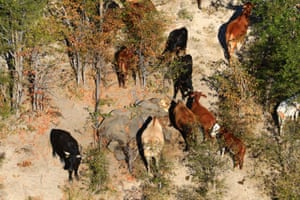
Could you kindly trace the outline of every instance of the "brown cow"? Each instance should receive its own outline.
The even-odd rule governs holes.
[[[247,31],[249,24],[249,19],[252,9],[254,6],[252,3],[248,2],[243,5],[243,10],[241,15],[232,21],[227,25],[226,32],[226,42],[228,53],[229,64],[231,63],[231,59],[236,49],[238,44],[242,45],[244,41]]]
[[[189,97],[187,103],[187,107],[191,109],[191,110],[197,117],[197,119],[201,125],[203,129],[204,133],[204,140],[205,140],[212,137],[209,135],[213,134],[215,134],[211,132],[216,132],[220,127],[216,122],[216,118],[213,113],[212,113],[206,108],[202,105],[201,105],[199,101],[201,96],[206,97],[208,97],[202,93],[198,91],[194,91],[189,94]]]
[[[234,163],[234,168],[238,166],[241,170],[243,167],[244,158],[246,151],[246,147],[242,140],[238,138],[231,133],[226,129],[225,128],[221,128],[221,130],[216,134],[211,134],[212,138],[216,136],[220,145],[221,152],[222,158],[226,150],[228,151],[233,155]]]
[[[197,140],[197,135],[199,131],[199,123],[196,116],[195,117],[194,113],[180,100],[176,103],[173,99],[169,108],[169,115],[170,121],[174,127],[175,128],[180,132],[184,140],[186,145],[185,147],[185,151],[189,150],[189,142],[196,142]]]
[[[136,85],[136,73],[138,73],[139,79],[140,80],[141,80],[140,76],[141,76],[140,72],[138,69],[138,57],[135,53],[134,49],[132,48],[123,47],[118,51],[116,52],[115,57],[115,62],[116,60],[115,66],[118,80],[119,86],[125,88],[125,81],[129,80],[128,79],[128,71],[130,71],[132,72],[132,76]]]

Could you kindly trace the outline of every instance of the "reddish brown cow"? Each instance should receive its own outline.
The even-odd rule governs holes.
[[[115,57],[116,62],[115,65],[117,75],[119,86],[125,88],[125,81],[129,80],[128,79],[128,74],[130,70],[132,72],[132,76],[136,85],[136,73],[138,73],[139,79],[140,80],[141,80],[140,75],[140,73],[138,69],[138,57],[135,53],[134,49],[132,48],[123,47],[118,51],[116,52]]]
[[[238,44],[242,45],[244,41],[247,31],[249,24],[249,19],[252,9],[254,6],[252,3],[248,2],[243,5],[243,10],[241,15],[227,25],[226,32],[226,42],[228,53],[229,59],[229,63],[231,63],[231,59],[236,49]]]
[[[238,166],[241,170],[243,167],[244,158],[246,151],[246,147],[242,140],[238,138],[231,133],[226,129],[225,128],[221,128],[220,132],[215,135],[212,134],[212,136],[217,136],[220,145],[221,151],[221,155],[223,156],[225,152],[225,150],[227,150],[233,155],[234,163],[234,168]]]
[[[208,97],[202,93],[198,91],[195,91],[189,94],[189,98],[187,102],[187,105],[191,110],[197,117],[197,119],[203,128],[204,134],[204,140],[205,140],[212,137],[211,136],[210,133],[213,134],[212,132],[216,132],[219,128],[220,126],[216,123],[216,119],[213,113],[212,113],[206,108],[202,105],[201,105],[199,101],[201,96],[206,97]]]

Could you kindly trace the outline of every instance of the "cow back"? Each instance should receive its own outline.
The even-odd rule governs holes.
[[[168,52],[173,52],[179,50],[185,50],[187,46],[188,31],[187,30],[185,27],[181,27],[183,28],[176,29],[170,32],[169,36],[168,37],[165,49],[163,53],[164,55],[164,53],[170,51]]]
[[[63,154],[65,150],[66,151],[74,155],[80,154],[79,152],[78,143],[71,135],[69,132],[63,130],[57,129],[52,129],[50,134],[50,138],[52,146],[56,148],[54,149],[58,152],[56,153]]]

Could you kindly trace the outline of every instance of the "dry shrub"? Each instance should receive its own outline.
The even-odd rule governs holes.
[[[28,167],[32,165],[32,162],[27,160],[22,161],[21,163],[17,163],[17,166],[22,167]]]
[[[63,189],[64,195],[63,199],[74,200],[84,200],[82,199],[89,200],[94,200],[97,198],[94,198],[92,194],[87,190],[77,186],[78,185],[65,185]]]
[[[251,76],[239,66],[234,66],[219,73],[213,77],[213,83],[217,90],[219,95],[219,100],[218,106],[219,108],[218,113],[224,125],[232,130],[238,130],[238,132],[242,132],[245,134],[253,134],[254,129],[252,124],[256,124],[261,121],[262,111],[262,107],[256,103],[256,98],[255,85],[253,80]]]
[[[88,149],[86,159],[87,164],[89,169],[88,173],[89,181],[89,187],[91,191],[102,191],[107,189],[107,185],[109,181],[108,168],[108,163],[105,152],[96,147],[97,148],[94,148]]]
[[[192,186],[184,186],[182,187],[177,189],[176,199],[179,200],[187,200],[185,199],[194,200],[203,200],[206,198],[202,196],[202,195],[197,192],[197,188],[196,188]]]

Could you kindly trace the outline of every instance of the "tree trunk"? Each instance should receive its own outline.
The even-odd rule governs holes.
[[[72,44],[66,36],[65,39],[65,40],[68,51],[68,55],[70,63],[71,66],[74,72],[76,79],[77,86],[81,84],[81,81],[84,85],[84,73],[85,67],[81,60],[81,57],[80,52],[79,52],[74,49]]]
[[[95,59],[94,66],[96,71],[95,78],[95,112],[98,113],[100,112],[99,108],[100,104],[100,99],[101,93],[100,89],[101,79],[101,59],[99,55],[96,55],[94,59]]]
[[[17,116],[19,113],[19,107],[22,102],[23,86],[23,64],[22,47],[21,42],[22,44],[23,37],[23,33],[21,32],[15,32],[12,36],[12,43],[16,45],[13,51],[9,51],[5,56],[6,61],[10,72],[11,80],[12,80],[10,88],[11,104],[11,109],[15,111]]]
[[[137,70],[141,71],[139,73],[141,72],[141,76],[142,80],[138,80],[142,82],[141,84],[143,88],[146,86],[146,68],[144,62],[144,55],[142,54],[142,50],[140,49],[138,49],[138,55],[139,59],[138,66],[139,69]]]

